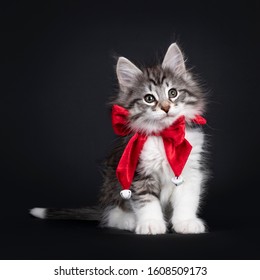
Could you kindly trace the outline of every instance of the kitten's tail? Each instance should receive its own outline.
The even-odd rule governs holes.
[[[81,220],[96,221],[100,221],[102,216],[102,212],[101,208],[97,206],[92,206],[94,207],[77,208],[73,209],[67,209],[45,208],[34,208],[30,209],[29,213],[33,216],[37,218],[44,219],[68,220]]]

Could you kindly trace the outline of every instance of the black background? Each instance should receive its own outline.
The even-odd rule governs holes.
[[[259,86],[259,5],[256,1],[171,1],[60,1],[9,2],[2,8],[1,41],[2,48],[1,77],[1,140],[1,210],[0,221],[1,243],[0,258],[7,259],[176,259],[260,259],[259,228],[259,150],[258,146]],[[77,207],[96,204],[99,187],[102,183],[100,164],[109,150],[114,139],[107,102],[116,93],[115,61],[114,56],[122,55],[137,63],[148,63],[163,55],[174,40],[178,42],[188,59],[187,63],[201,78],[209,94],[206,132],[209,136],[211,155],[209,163],[212,170],[212,179],[208,182],[207,194],[200,214],[209,224],[209,233],[200,235],[185,235],[169,234],[162,236],[137,236],[128,232],[98,228],[96,223],[73,221],[45,221],[34,219],[28,215],[28,209],[34,207]]]

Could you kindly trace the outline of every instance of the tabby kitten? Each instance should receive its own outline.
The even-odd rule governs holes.
[[[127,134],[119,138],[117,144],[104,164],[104,181],[101,191],[99,207],[79,209],[56,209],[34,208],[29,213],[39,218],[74,218],[90,220],[100,218],[102,227],[109,227],[132,231],[138,234],[165,234],[168,227],[178,233],[205,233],[205,224],[197,215],[201,195],[207,172],[203,164],[204,146],[204,135],[201,127],[195,119],[204,112],[205,102],[203,93],[199,86],[185,66],[183,55],[175,42],[168,49],[161,65],[149,68],[140,69],[127,59],[123,57],[119,57],[116,68],[116,72],[119,84],[119,92],[113,104],[125,112]],[[180,176],[175,174],[166,154],[166,147],[161,133],[177,123],[180,119],[184,120],[185,138],[192,147]],[[131,183],[130,190],[123,191],[116,172],[120,159],[133,135],[141,135],[145,140],[138,156],[138,161]]]

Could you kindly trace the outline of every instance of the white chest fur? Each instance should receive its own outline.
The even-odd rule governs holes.
[[[157,176],[160,180],[162,182],[166,183],[166,181],[170,181],[171,179],[174,175],[171,169],[167,160],[163,142],[162,138],[159,136],[149,136],[144,146],[140,156],[140,162],[139,160],[138,170],[146,176],[149,175],[153,174]]]
[[[138,167],[138,171],[147,176],[147,175],[156,174],[158,177],[162,185],[172,184],[172,178],[175,176],[168,162],[165,151],[164,147],[163,140],[160,136],[149,136],[145,144],[141,153]],[[199,164],[200,155],[202,151],[203,139],[203,134],[201,130],[197,129],[187,130],[185,138],[189,141],[192,146],[192,150],[188,160],[186,164],[182,174],[184,177],[188,175],[190,167],[198,166]]]

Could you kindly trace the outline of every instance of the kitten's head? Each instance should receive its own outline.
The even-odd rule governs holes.
[[[120,90],[117,98],[116,103],[129,110],[129,125],[133,131],[137,131],[148,134],[152,133],[156,133],[168,127],[178,118],[183,115],[188,122],[197,115],[203,113],[204,103],[203,94],[197,83],[186,69],[182,53],[175,42],[168,49],[161,65],[150,68],[140,69],[127,59],[123,57],[119,57],[116,69]]]

